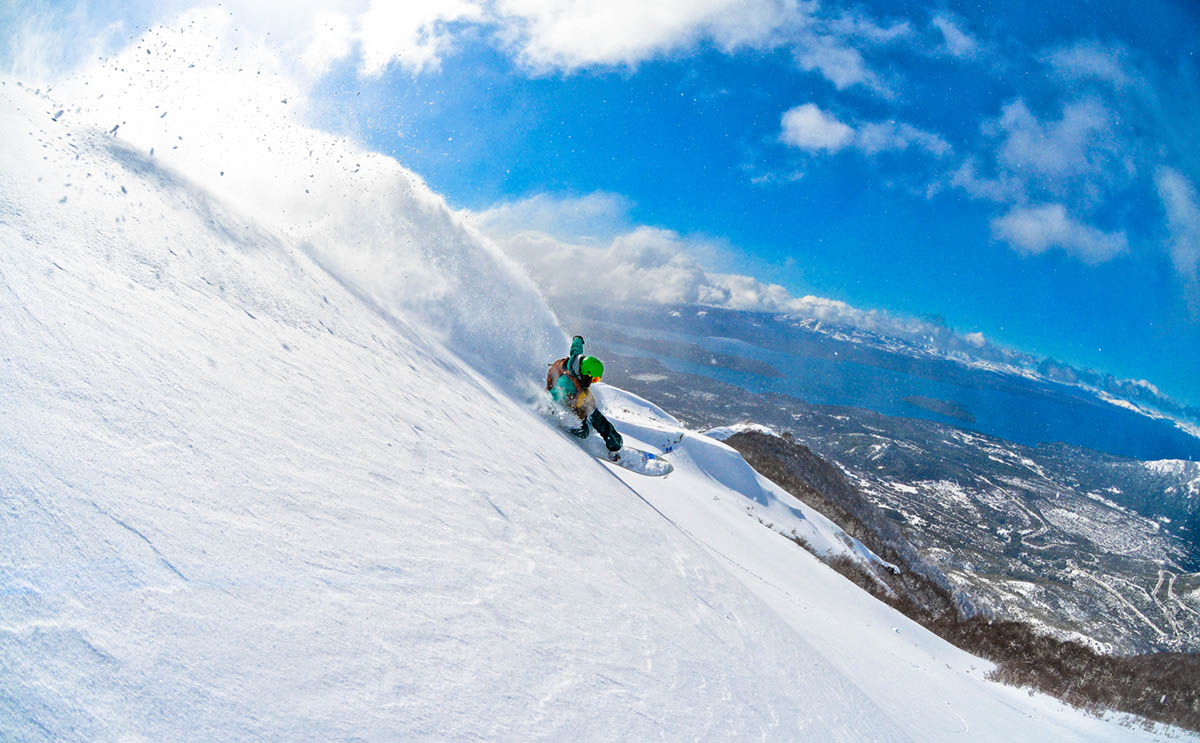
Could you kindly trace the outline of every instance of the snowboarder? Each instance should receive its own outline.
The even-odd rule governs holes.
[[[603,438],[611,459],[616,460],[623,443],[621,436],[606,417],[598,410],[595,398],[590,389],[591,384],[600,380],[603,374],[603,364],[598,358],[583,354],[584,338],[576,335],[572,340],[569,356],[553,362],[547,374],[546,388],[554,401],[580,419],[579,427],[567,429],[572,434],[584,439],[590,435],[589,422]]]

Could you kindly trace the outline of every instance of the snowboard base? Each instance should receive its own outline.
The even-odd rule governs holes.
[[[615,461],[611,460],[606,454],[598,457],[605,461],[636,473],[648,476],[665,476],[673,471],[673,465],[665,459],[655,454],[630,447],[624,447],[618,452],[619,458]]]
[[[579,440],[580,445],[587,451],[597,458],[610,464],[647,476],[665,476],[673,471],[673,465],[668,461],[659,455],[628,446],[623,447],[618,453],[618,459],[614,461],[610,459],[610,455],[599,436],[592,436],[585,440]]]

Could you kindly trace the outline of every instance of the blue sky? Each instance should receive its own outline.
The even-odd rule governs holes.
[[[580,195],[602,190],[628,199],[628,220],[726,242],[737,266],[799,294],[816,294],[901,314],[943,317],[956,331],[980,332],[993,341],[1126,377],[1145,378],[1192,404],[1200,401],[1200,316],[1195,275],[1173,265],[1168,221],[1157,180],[1168,171],[1195,189],[1200,163],[1189,133],[1200,127],[1197,51],[1200,16],[1183,4],[1100,10],[1081,4],[1018,4],[998,15],[959,9],[822,5],[815,18],[898,30],[889,42],[864,40],[871,30],[834,36],[836,44],[860,53],[865,79],[847,84],[838,69],[804,69],[797,42],[725,51],[710,37],[624,63],[584,63],[531,68],[484,35],[461,34],[437,67],[416,72],[397,63],[377,80],[362,77],[353,54],[332,70],[324,91],[331,96],[362,90],[353,125],[378,149],[394,154],[457,205],[474,209],[539,193]],[[881,143],[820,146],[818,139],[781,140],[783,114],[805,104],[814,107],[819,120],[862,130],[874,124]],[[905,124],[930,142],[889,142]],[[953,49],[942,23],[960,44]]]
[[[1014,3],[1001,5],[700,0],[576,5],[530,0],[451,0],[439,3],[306,5],[275,15],[254,4],[228,6],[293,49],[312,81],[312,118],[326,128],[353,134],[419,173],[455,206],[485,216],[504,204],[506,224],[552,233],[563,251],[638,234],[654,237],[659,264],[741,274],[782,286],[793,296],[815,295],[901,316],[937,317],[961,333],[980,333],[992,342],[1130,378],[1146,378],[1175,398],[1200,405],[1200,149],[1193,142],[1200,125],[1200,10],[1190,3]],[[123,19],[125,29],[165,17],[158,7],[83,6],[92,25]],[[38,6],[46,16],[80,10]]]

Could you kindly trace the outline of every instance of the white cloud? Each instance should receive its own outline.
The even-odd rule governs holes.
[[[779,285],[765,284],[749,276],[711,271],[707,266],[733,262],[722,242],[658,227],[632,224],[628,218],[628,200],[616,194],[598,193],[581,197],[540,194],[515,202],[507,202],[477,213],[463,212],[463,216],[526,268],[545,293],[555,299],[644,303],[697,303],[736,309],[787,311],[794,299]]]
[[[479,0],[438,0],[434,2],[391,2],[387,0],[372,0],[365,10],[348,8],[342,12],[322,11],[314,14],[310,36],[300,58],[311,73],[322,74],[334,63],[349,56],[357,43],[361,54],[360,75],[377,76],[394,64],[414,74],[430,69],[436,69],[451,50],[458,25],[485,21],[484,8]]]
[[[813,17],[793,45],[793,55],[800,69],[818,72],[841,91],[858,84],[889,100],[897,95],[894,89],[869,67],[863,53],[864,49],[874,46],[885,46],[915,36],[909,21],[896,21],[884,26],[861,11],[843,12],[838,18],[828,19]]]
[[[942,14],[934,17],[931,22],[942,34],[947,52],[954,57],[967,58],[975,56],[979,48],[979,44],[975,37],[963,29],[949,16]]]
[[[469,214],[469,219],[487,234],[500,237],[510,237],[522,232],[536,231],[554,235],[565,241],[582,243],[597,240],[609,240],[630,229],[629,213],[632,203],[622,195],[598,191],[582,196],[555,196],[540,194],[516,201],[500,203],[486,210]]]
[[[914,147],[922,149],[936,156],[942,156],[950,152],[951,145],[939,135],[919,129],[907,123],[891,121],[862,123],[856,127],[845,123],[810,102],[789,109],[782,117],[780,140],[786,144],[805,150],[835,152],[847,147],[856,147],[871,156],[887,150],[901,151]]]
[[[1200,300],[1194,293],[1200,288],[1200,199],[1194,186],[1180,171],[1164,166],[1159,168],[1155,181],[1158,193],[1166,214],[1170,237],[1168,247],[1175,270],[1188,284],[1193,293],[1192,301]]]
[[[869,17],[859,12],[845,13],[827,24],[829,31],[841,38],[854,39],[875,44],[888,44],[903,39],[910,38],[913,34],[913,30],[909,21],[898,21],[885,26],[877,23]]]
[[[697,303],[712,294],[708,277],[686,250],[688,240],[670,230],[640,226],[605,242],[590,240],[585,243],[570,243],[544,232],[526,231],[507,236],[491,235],[505,252],[524,265],[545,293],[551,298],[580,300],[584,299],[622,302]]]
[[[1130,379],[1128,380],[1122,380],[1133,386],[1143,388],[1155,396],[1162,396],[1162,393],[1156,385],[1145,379]]]
[[[840,121],[834,116],[823,111],[813,103],[806,103],[790,109],[783,114],[781,139],[784,143],[802,149],[813,151],[824,150],[834,153],[852,143],[855,133],[854,129]]]
[[[750,182],[755,185],[784,184],[793,183],[802,180],[805,174],[802,170],[796,169],[791,170],[775,171],[766,171],[750,177]]]
[[[1068,46],[1060,47],[1043,56],[1044,60],[1060,75],[1070,80],[1093,79],[1108,82],[1120,88],[1131,81],[1126,71],[1127,54],[1122,47],[1107,45],[1094,41],[1080,41]]]
[[[1072,219],[1062,204],[1054,204],[1013,208],[1006,214],[991,221],[993,236],[1008,243],[1021,252],[1034,255],[1043,253],[1053,248],[1058,248],[1091,264],[1104,262],[1127,250],[1127,238],[1123,232],[1108,233]]]
[[[662,0],[654,3],[643,0],[606,0],[602,2],[553,2],[549,0],[500,0],[494,5],[502,36],[522,64],[536,72],[571,71],[593,66],[633,66],[655,56],[688,48],[707,39],[726,52],[748,47],[765,48],[783,43],[780,31],[806,19],[796,2],[785,0]]]
[[[816,0],[607,0],[603,3],[568,0],[295,0],[283,14],[276,5],[243,0],[227,0],[222,4],[242,22],[271,31],[274,39],[311,74],[322,75],[336,62],[360,54],[359,75],[376,77],[393,65],[413,74],[437,68],[464,35],[488,41],[512,57],[531,74],[570,73],[585,69],[635,66],[649,60],[711,46],[726,54],[746,50],[790,49],[801,68],[819,73],[840,89],[860,84],[883,96],[892,96],[892,91],[868,66],[859,49],[892,43],[913,35],[911,25],[904,20],[881,24],[859,10],[831,18],[819,16]],[[154,16],[167,19],[188,6],[187,0],[167,0],[154,6]],[[62,50],[67,43],[46,43],[41,51]]]
[[[330,12],[320,12],[313,19],[311,39],[301,57],[302,62],[311,72],[320,73],[324,72],[335,62],[348,56],[351,52],[355,37],[352,20],[342,13]]]
[[[1006,172],[993,179],[979,175],[977,159],[973,156],[969,156],[963,162],[950,176],[949,181],[950,185],[960,187],[973,197],[999,202],[1016,202],[1024,200],[1025,189],[1022,179]]]
[[[1065,103],[1058,118],[1039,118],[1021,98],[1005,104],[998,117],[981,127],[986,143],[993,151],[968,157],[948,176],[947,183],[961,188],[975,198],[986,199],[1008,207],[1006,212],[991,221],[991,235],[1024,254],[1039,254],[1055,247],[1090,264],[1102,263],[1129,249],[1125,231],[1107,231],[1090,224],[1101,210],[1132,183],[1136,172],[1128,138],[1121,137],[1119,117],[1096,97],[1085,97]]]
[[[591,67],[634,66],[649,59],[689,50],[706,41],[727,54],[742,49],[768,50],[789,47],[799,68],[821,74],[840,90],[859,84],[887,98],[895,93],[868,65],[859,47],[888,44],[912,35],[911,25],[903,20],[883,26],[859,11],[828,19],[817,16],[818,3],[793,0],[619,0],[561,3],[550,0],[498,0],[494,18],[499,28],[498,36],[524,67],[536,73],[571,72]]]
[[[863,85],[886,97],[890,97],[894,94],[867,66],[862,54],[858,49],[833,36],[827,35],[809,35],[794,51],[794,56],[798,65],[806,71],[817,71],[840,90],[859,84]]]
[[[857,132],[857,146],[869,155],[888,150],[905,150],[911,147],[917,147],[939,157],[948,154],[952,149],[949,143],[939,135],[919,129],[907,123],[892,121],[861,124]]]
[[[714,263],[736,264],[727,247],[706,237],[682,235],[670,229],[630,224],[624,211],[602,208],[595,211],[615,215],[610,225],[596,221],[602,235],[579,235],[578,214],[590,212],[589,198],[600,204],[626,204],[624,198],[610,194],[566,198],[543,194],[473,214],[465,211],[463,215],[527,270],[544,293],[555,303],[699,304],[730,309],[787,313],[800,319],[897,337],[951,351],[990,354],[1000,353],[979,333],[960,336],[941,324],[876,310],[863,310],[841,301],[815,296],[794,297],[785,287],[743,274],[714,271]],[[513,215],[531,215],[530,229],[513,231]],[[557,219],[551,212],[560,205],[567,216]],[[553,230],[565,230],[560,233],[533,228],[533,224]]]
[[[362,44],[362,72],[367,75],[377,75],[390,64],[397,62],[404,68],[417,73],[428,67],[438,67],[441,57],[450,49],[453,32],[449,24],[462,21],[477,21],[483,19],[483,10],[479,4],[470,0],[439,0],[435,2],[392,2],[388,0],[373,0],[369,9],[359,19],[359,38]]]
[[[1059,179],[1085,174],[1111,172],[1117,149],[1113,128],[1114,115],[1100,101],[1088,98],[1065,104],[1060,120],[1043,122],[1033,115],[1023,100],[1018,99],[1005,105],[996,124],[1005,137],[998,154],[999,162],[1006,167],[1029,174]]]
[[[821,74],[840,89],[859,84],[889,98],[893,92],[867,64],[860,49],[893,43],[914,35],[909,21],[878,22],[861,11],[844,12],[836,17],[821,17],[817,0],[608,0],[601,2],[566,0],[295,0],[281,13],[279,5],[248,0],[225,0],[221,5],[245,25],[271,30],[274,41],[311,74],[322,75],[335,63],[359,52],[361,76],[377,76],[393,65],[414,74],[437,68],[464,34],[494,43],[532,74],[568,73],[591,68],[634,67],[648,60],[711,46],[725,53],[790,49],[801,68]],[[30,50],[37,45],[36,62],[64,56],[63,49],[81,47],[65,43],[58,32],[38,46],[32,33],[22,33]],[[145,13],[163,21],[190,7],[188,0],[163,0]],[[120,27],[105,29],[114,41],[124,37]],[[12,66],[24,69],[32,66],[15,57]]]

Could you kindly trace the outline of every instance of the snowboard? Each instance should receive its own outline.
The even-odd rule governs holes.
[[[578,440],[581,446],[598,459],[639,474],[655,477],[664,476],[673,471],[673,465],[664,458],[656,454],[627,446],[618,451],[618,459],[613,462],[601,438],[594,435],[585,440]]]
[[[673,465],[665,459],[655,454],[634,448],[624,447],[618,453],[619,457],[615,462],[606,454],[598,455],[599,459],[639,474],[656,477],[670,474],[673,470]]]
[[[664,476],[673,471],[673,465],[660,455],[627,446],[622,448],[616,461],[611,460],[602,438],[593,432],[587,439],[580,439],[568,433],[566,429],[578,423],[577,419],[556,406],[548,404],[548,398],[544,398],[539,401],[539,410],[548,420],[556,425],[563,434],[574,441],[582,448],[596,458],[639,474],[655,477]]]

